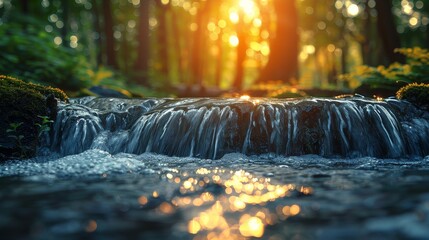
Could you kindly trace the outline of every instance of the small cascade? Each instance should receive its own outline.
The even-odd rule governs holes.
[[[238,152],[250,155],[269,153],[287,156],[314,154],[329,157],[355,157],[370,156],[382,158],[396,158],[429,155],[429,113],[419,110],[409,103],[391,99],[380,101],[356,97],[340,99],[321,99],[313,98],[294,100],[262,99],[151,99],[124,99],[87,97],[73,100],[68,104],[61,104],[51,139],[52,148],[64,155],[76,154],[89,149],[101,149],[113,154],[121,152],[137,154],[151,152],[174,156],[187,156],[217,159],[228,153]]]

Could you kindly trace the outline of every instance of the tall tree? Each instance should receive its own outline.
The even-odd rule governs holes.
[[[135,69],[138,73],[136,80],[139,83],[143,85],[147,85],[148,78],[149,62],[149,43],[150,45],[149,36],[149,12],[150,0],[144,0],[140,2],[139,11],[138,32],[137,37],[138,37],[137,41],[138,45],[137,52],[137,59]]]
[[[262,82],[272,80],[279,80],[285,83],[290,83],[291,79],[297,76],[298,66],[298,45],[299,41],[298,28],[298,16],[295,1],[289,0],[273,0],[273,5],[277,16],[275,36],[270,39],[270,53],[268,63],[262,71],[258,80],[258,82]]]
[[[234,89],[239,90],[243,89],[244,68],[244,63],[246,56],[247,45],[246,40],[247,35],[245,34],[247,33],[243,19],[243,15],[241,13],[237,27],[237,31],[238,43],[236,51],[237,55],[236,62],[236,69],[235,76],[233,84]]]
[[[20,0],[21,4],[21,10],[24,15],[29,14],[29,4],[28,0]]]
[[[98,0],[93,0],[92,3],[92,12],[94,17],[93,18],[93,24],[95,33],[97,33],[97,38],[96,36],[95,42],[98,47],[96,49],[96,63],[97,67],[101,64],[103,63],[103,53],[102,48],[103,44],[102,37],[102,31],[100,15],[99,2]]]
[[[383,45],[384,52],[386,56],[389,63],[397,62],[404,63],[406,58],[400,54],[394,53],[394,48],[400,48],[401,44],[398,32],[396,31],[396,27],[395,22],[392,11],[392,0],[376,0],[376,9],[378,13],[377,24],[378,31]]]
[[[206,12],[207,7],[207,3],[203,3],[203,7],[197,12],[196,19],[197,28],[193,34],[193,42],[191,60],[191,69],[192,79],[193,79],[192,83],[201,86],[202,84],[202,65],[201,60],[202,58],[201,51],[203,48],[204,25],[204,16]]]
[[[177,63],[177,68],[178,82],[182,83],[184,79],[183,73],[185,69],[184,64],[184,62],[182,58],[184,54],[182,48],[182,37],[179,35],[181,34],[180,29],[180,23],[177,21],[172,21],[172,32],[176,39],[173,42],[173,46],[175,55],[175,59]],[[172,10],[171,8],[172,19],[179,19],[179,15],[177,13],[174,8]]]
[[[111,67],[116,68],[118,67],[115,48],[115,42],[113,28],[114,25],[113,20],[113,15],[111,5],[111,1],[109,0],[106,0],[102,1],[103,14],[104,26],[104,35],[105,41],[106,55],[107,59],[106,60],[107,65]]]
[[[61,29],[61,36],[63,40],[64,46],[70,47],[69,46],[68,32],[69,26],[69,0],[61,0],[62,14],[62,18],[64,25]]]
[[[157,42],[159,58],[160,67],[160,71],[162,75],[166,78],[168,78],[170,69],[169,68],[169,58],[168,27],[167,25],[168,21],[168,13],[170,9],[170,4],[165,4],[160,1],[156,1],[157,5],[157,10],[158,15],[157,19],[158,21]]]

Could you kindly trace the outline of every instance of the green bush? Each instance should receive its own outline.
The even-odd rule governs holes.
[[[406,100],[425,109],[429,109],[429,84],[420,84],[414,83],[406,86],[400,89],[397,93],[397,98],[402,100]]]
[[[417,48],[406,48],[396,49],[395,52],[401,53],[407,57],[407,63],[405,64],[394,63],[387,67],[381,66],[377,67],[363,66],[359,67],[352,73],[340,76],[346,81],[359,81],[363,84],[354,91],[357,93],[369,96],[375,96],[373,95],[384,97],[394,96],[399,89],[411,83],[429,83],[429,54],[428,50],[416,47]]]
[[[75,91],[89,86],[91,82],[86,71],[89,67],[85,57],[74,50],[61,45],[56,45],[53,40],[53,36],[44,31],[44,27],[36,22],[29,24],[22,24],[15,22],[0,24],[0,47],[1,51],[0,58],[0,74],[18,77],[26,81],[31,82],[58,87],[65,90]]]

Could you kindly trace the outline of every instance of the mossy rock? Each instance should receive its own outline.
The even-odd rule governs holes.
[[[27,90],[30,89],[40,93],[41,94],[45,96],[53,95],[56,98],[62,101],[68,101],[68,97],[67,96],[62,90],[48,86],[44,86],[36,84],[24,82],[24,81],[8,76],[0,75],[0,86],[5,87],[11,87],[18,88],[23,90]]]
[[[56,117],[57,99],[64,101],[68,99],[65,93],[58,89],[24,82],[15,78],[4,76],[0,76],[0,109],[1,113],[0,118],[0,159],[20,158],[31,157],[35,154],[38,143],[38,129],[37,124],[41,124],[42,120],[39,116],[47,116],[52,119]],[[22,123],[17,129],[17,131],[12,133],[6,131],[10,128],[10,124],[17,124]],[[23,136],[19,146],[13,136]]]
[[[398,91],[396,95],[398,99],[405,100],[410,102],[426,110],[429,110],[429,84],[425,84],[421,83],[421,84],[414,83],[406,86],[402,88]]]

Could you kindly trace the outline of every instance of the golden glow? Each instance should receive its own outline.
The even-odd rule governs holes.
[[[54,42],[57,46],[58,45],[62,44],[62,40],[63,41],[61,37],[58,36],[54,38]]]
[[[90,220],[87,225],[85,230],[87,231],[85,232],[92,232],[96,231],[97,227],[97,222],[94,220]]]
[[[253,21],[253,26],[259,28],[262,26],[262,20],[259,18],[255,18]]]
[[[383,98],[378,96],[374,96],[374,98],[378,101],[383,101],[384,99]]]
[[[144,205],[148,203],[148,201],[147,197],[143,196],[142,196],[138,198],[138,202],[142,205]]]
[[[332,53],[336,50],[336,48],[334,44],[330,44],[327,46],[327,50]]]
[[[192,187],[192,183],[190,181],[186,181],[183,183],[183,187],[186,189],[190,189]]]
[[[191,220],[188,224],[188,232],[192,234],[196,234],[201,230],[201,226],[198,221],[195,220]]]
[[[308,54],[314,54],[316,49],[315,48],[313,45],[306,45],[303,47],[305,52]]]
[[[290,214],[293,216],[298,215],[300,211],[300,207],[297,205],[292,205],[290,208]]]
[[[210,169],[204,168],[198,168],[193,175],[189,172],[178,173],[172,172],[166,173],[165,179],[172,184],[176,184],[180,191],[183,195],[176,196],[169,202],[163,202],[157,209],[160,213],[167,214],[171,214],[175,212],[176,208],[191,208],[200,211],[192,213],[193,215],[186,223],[185,227],[189,233],[195,235],[195,239],[239,239],[256,237],[257,238],[263,237],[267,225],[273,225],[280,221],[293,217],[301,213],[301,207],[297,204],[292,204],[288,206],[283,206],[279,205],[272,210],[264,206],[268,203],[272,204],[283,199],[289,195],[290,191],[298,191],[304,194],[310,194],[314,191],[311,187],[301,186],[297,188],[293,185],[289,184],[283,185],[277,185],[272,183],[270,178],[259,177],[251,173],[242,170],[236,171],[229,171],[219,168]],[[198,191],[204,190],[207,185],[214,186],[212,185],[220,186],[223,191],[217,194],[213,194],[206,191],[196,195]],[[146,198],[140,196],[139,200],[140,204],[148,202]],[[251,100],[251,96],[245,95],[239,99]]]
[[[222,19],[218,21],[218,26],[221,28],[225,28],[226,26],[226,21]]]
[[[166,214],[170,214],[174,212],[174,209],[172,205],[166,202],[162,203],[159,207],[159,209],[162,213]]]
[[[229,44],[233,47],[237,47],[239,43],[239,40],[237,36],[235,35],[231,35],[233,36],[230,36],[229,40]]]
[[[357,5],[353,3],[354,4],[350,4],[347,8],[347,14],[352,17],[356,17],[359,14],[360,10],[358,6],[359,5]]]
[[[239,230],[242,235],[246,237],[262,237],[264,232],[264,225],[261,219],[257,217],[251,217],[247,215],[243,215],[240,220],[240,225]]]
[[[257,13],[257,11],[258,9],[253,1],[254,0],[240,0],[239,3],[240,8],[241,8],[246,15],[253,18]]]
[[[246,101],[250,100],[251,97],[248,95],[242,95],[241,97],[240,95],[240,100],[245,100]]]
[[[230,11],[229,17],[230,21],[235,24],[238,23],[240,18],[238,13],[236,11],[232,11],[231,13]]]
[[[193,32],[197,30],[198,29],[198,25],[195,23],[191,23],[189,27],[189,29]]]
[[[409,25],[412,27],[414,27],[418,25],[418,19],[415,17],[411,17],[409,20]]]

